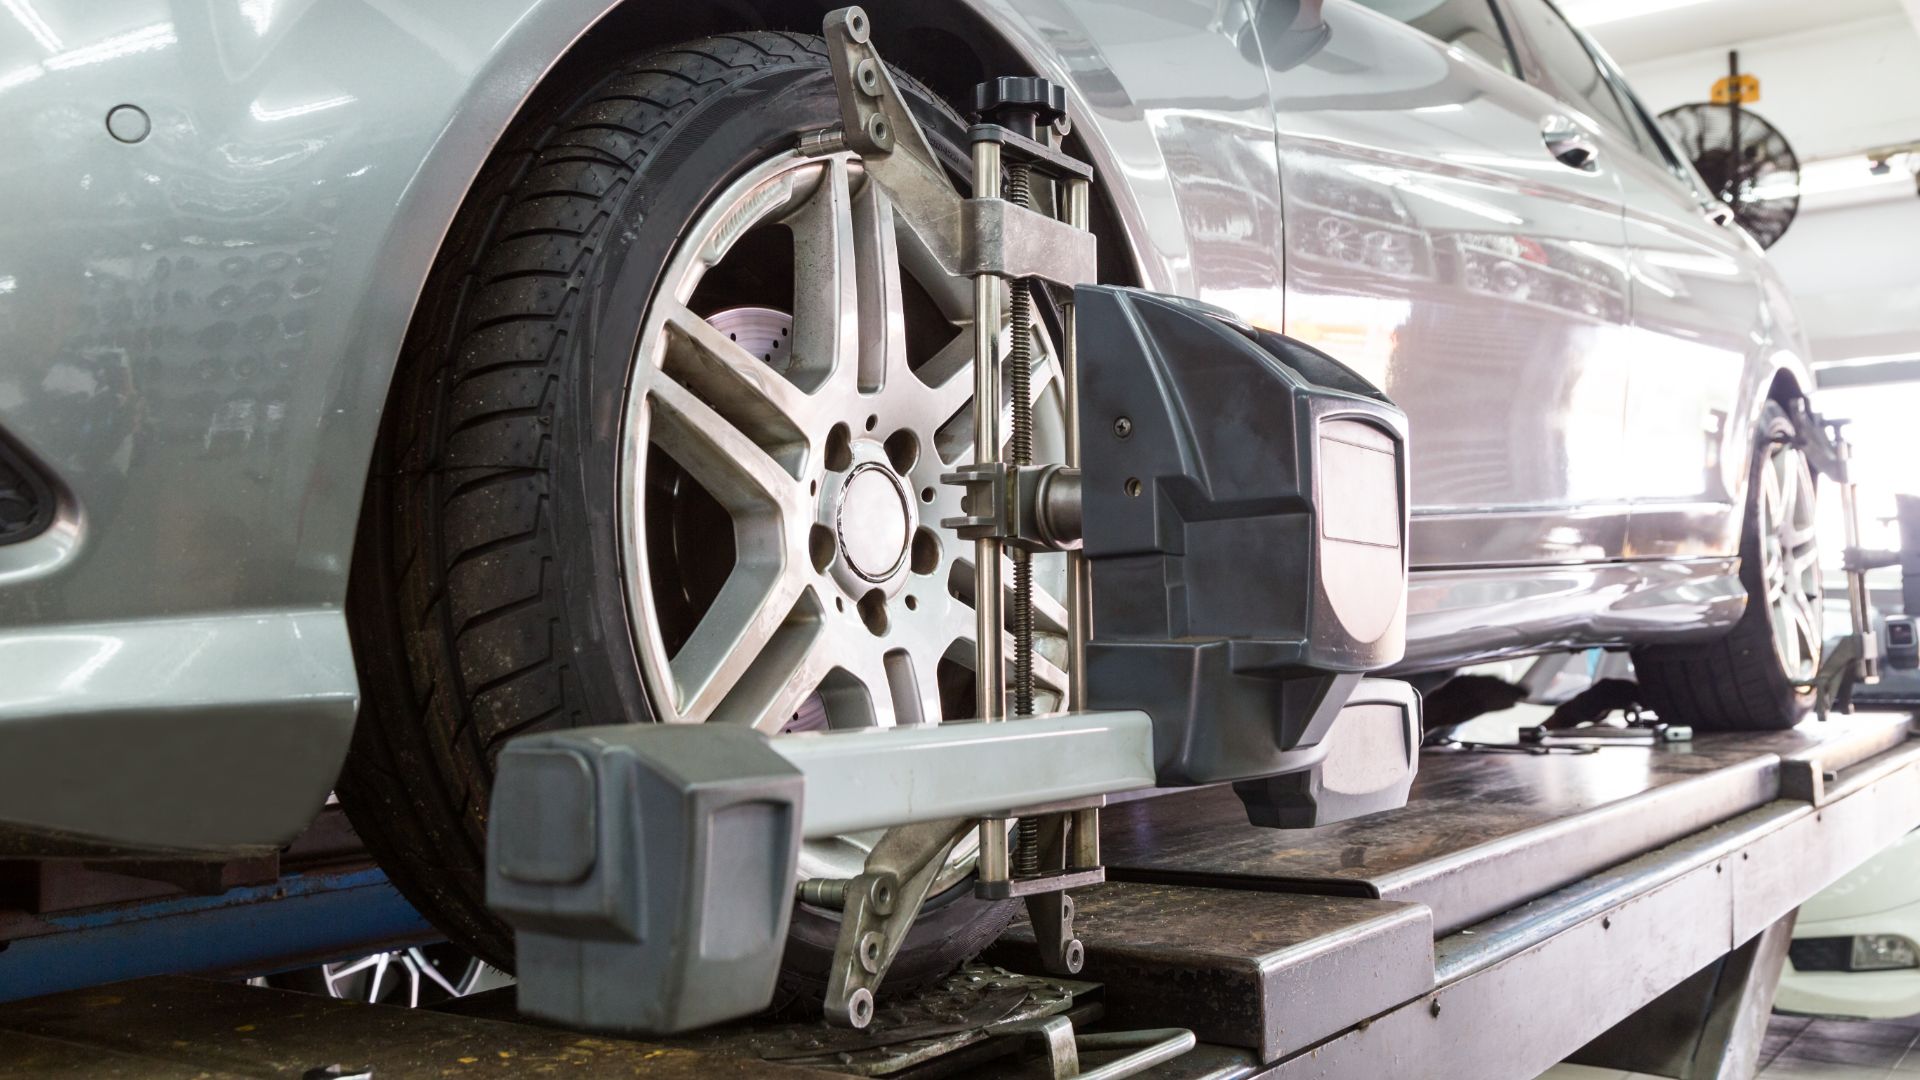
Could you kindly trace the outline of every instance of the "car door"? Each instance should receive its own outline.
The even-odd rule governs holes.
[[[1558,161],[1543,132],[1573,126],[1575,135],[1599,139],[1598,131],[1521,78],[1506,27],[1488,0],[1327,0],[1324,40],[1308,55],[1282,53],[1287,41],[1263,36],[1275,108],[1286,235],[1286,327],[1291,335],[1320,347],[1368,376],[1409,413],[1412,451],[1412,560],[1416,567],[1518,565],[1617,558],[1625,546],[1629,487],[1617,474],[1626,392],[1627,255],[1618,184],[1612,172]]]
[[[1689,168],[1680,162],[1606,57],[1546,0],[1498,0],[1518,31],[1523,67],[1563,99],[1580,103],[1605,132],[1613,152],[1600,161],[1620,182],[1629,250],[1631,311],[1628,392],[1620,476],[1632,488],[1633,504],[1624,554],[1638,559],[1730,554],[1737,549],[1751,398],[1766,380],[1748,372],[1765,368],[1772,335],[1763,298],[1764,269],[1758,248],[1717,203],[1703,197]]]
[[[1760,250],[1723,203],[1708,194],[1628,88],[1608,66],[1640,136],[1641,154],[1620,164],[1632,267],[1633,328],[1642,347],[1636,350],[1625,419],[1629,465],[1643,485],[1629,523],[1629,553],[1641,557],[1683,558],[1734,554],[1738,550],[1752,418],[1771,382],[1772,354],[1793,339],[1775,323],[1772,276]]]

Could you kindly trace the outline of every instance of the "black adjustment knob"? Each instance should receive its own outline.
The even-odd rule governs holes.
[[[1066,115],[1066,95],[1063,87],[1036,76],[1002,76],[976,85],[974,96],[974,111],[982,121],[1000,125],[1030,139],[1036,138],[1040,127],[1052,124]]]

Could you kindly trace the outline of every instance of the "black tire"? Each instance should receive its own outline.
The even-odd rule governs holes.
[[[484,841],[494,760],[506,739],[529,732],[652,718],[632,642],[615,526],[618,426],[593,421],[617,414],[643,313],[684,224],[732,181],[806,132],[839,122],[823,45],[812,37],[760,32],[717,36],[646,54],[591,85],[536,105],[484,168],[450,232],[413,322],[372,465],[348,601],[365,701],[339,791],[353,823],[400,890],[452,939],[493,965],[512,967],[511,931],[484,906]],[[904,944],[885,986],[900,993],[941,977],[989,943],[1011,918],[1012,904],[974,901],[969,881],[935,898]],[[804,907],[796,911],[779,998],[820,997],[839,918]],[[965,163],[963,123],[916,83],[901,80],[931,137],[956,165]]]
[[[1740,552],[1740,579],[1749,599],[1743,615],[1726,636],[1705,642],[1658,645],[1634,649],[1631,654],[1643,704],[1667,721],[1687,724],[1704,731],[1769,731],[1790,729],[1804,719],[1814,700],[1813,690],[1797,685],[1785,666],[1770,620],[1761,552],[1760,471],[1764,466],[1769,443],[1798,441],[1798,434],[1789,413],[1775,401],[1767,403],[1750,473]]]

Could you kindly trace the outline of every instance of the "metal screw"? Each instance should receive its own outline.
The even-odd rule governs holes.
[[[1435,1018],[1440,1016],[1442,1011],[1442,1007],[1440,1002],[1436,997],[1430,1004],[1429,1015]]]
[[[1126,439],[1132,434],[1133,426],[1129,417],[1121,416],[1114,421],[1113,429],[1116,436],[1121,439]]]
[[[1610,929],[1612,924],[1610,917],[1603,917],[1602,925],[1604,930],[1606,929]]]

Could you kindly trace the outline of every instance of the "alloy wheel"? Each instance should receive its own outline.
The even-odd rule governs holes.
[[[939,475],[971,457],[972,354],[970,282],[943,274],[924,240],[926,224],[906,218],[851,154],[791,155],[770,160],[735,183],[689,229],[665,271],[638,341],[623,431],[623,560],[637,656],[659,719],[668,722],[737,723],[770,732],[934,723],[973,715],[972,549],[938,523],[961,512],[959,492]],[[1036,559],[1039,700],[1043,709],[1064,708],[1064,565],[1056,558]],[[1063,437],[1058,358],[1042,334],[1033,375],[1039,456],[1058,458]],[[808,844],[800,861],[803,876],[849,876],[858,872],[876,833]],[[971,868],[972,842],[960,849],[936,888],[952,885]]]
[[[1768,614],[1777,653],[1787,675],[1796,682],[1807,682],[1816,674],[1822,655],[1822,591],[1816,534],[1816,493],[1814,475],[1805,454],[1791,442],[1777,441],[1766,444],[1766,459],[1759,473],[1759,515],[1761,562]]]

